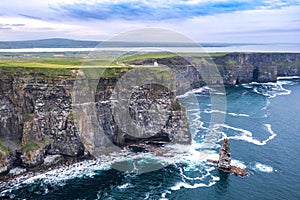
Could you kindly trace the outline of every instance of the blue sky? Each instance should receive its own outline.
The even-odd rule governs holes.
[[[135,29],[151,27],[173,30],[183,34],[198,42],[218,42],[265,43],[282,42],[299,43],[300,33],[300,0],[289,1],[283,0],[264,0],[260,1],[254,0],[166,0],[155,0],[151,1],[141,0],[53,0],[49,1],[33,0],[0,0],[0,40],[20,40],[50,38],[54,37],[91,40],[106,40],[117,34]]]

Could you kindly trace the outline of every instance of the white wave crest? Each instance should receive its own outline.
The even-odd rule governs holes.
[[[240,113],[242,114],[232,113],[226,113],[229,115],[233,116],[246,117],[251,117],[247,114],[244,114]]]
[[[287,95],[291,94],[291,90],[286,89],[282,86],[285,85],[290,85],[294,84],[290,81],[285,81],[281,80],[275,83],[258,83],[254,82],[249,84],[242,85],[244,88],[249,89],[253,89],[254,92],[261,95],[265,96],[269,98],[274,98],[281,95]]]
[[[120,189],[124,189],[132,187],[133,186],[129,183],[126,183],[117,187]]]
[[[185,188],[192,189],[198,188],[201,187],[210,187],[216,183],[217,182],[212,181],[214,182],[210,182],[207,184],[201,183],[191,184],[184,182],[180,182],[175,185],[172,188],[171,186],[171,190],[178,190],[183,187]]]
[[[277,80],[281,80],[292,79],[299,79],[300,77],[300,76],[288,76],[284,77],[277,77]]]
[[[270,166],[257,162],[256,162],[253,168],[253,170],[257,171],[266,172],[264,173],[269,173],[273,172],[273,168]]]

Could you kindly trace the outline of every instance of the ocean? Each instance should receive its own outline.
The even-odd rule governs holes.
[[[265,53],[278,52],[282,53],[284,52],[291,53],[295,53],[300,52],[300,43],[281,43],[283,44],[278,43],[272,44],[274,43],[266,44],[249,44],[221,43],[217,43],[197,44],[200,46],[195,46],[196,44],[192,44],[192,46],[180,47],[174,46],[164,46],[150,47],[144,46],[120,47],[116,47],[107,45],[101,46],[101,43],[98,44],[100,45],[96,47],[82,48],[32,48],[0,49],[0,53],[29,53],[52,52],[59,52],[63,53],[64,52],[89,52],[97,50],[98,51],[116,51],[127,52],[136,50],[141,51],[152,52],[150,51],[159,52],[162,50],[170,50],[171,52],[186,53],[200,53],[204,52],[208,53],[219,52],[267,52]]]
[[[300,199],[300,154],[300,80],[298,76],[293,78],[280,78],[277,83],[254,83],[226,88],[226,112],[213,109],[210,96],[212,91],[208,88],[202,88],[178,97],[179,101],[186,106],[193,140],[186,153],[164,156],[154,156],[150,153],[117,155],[97,161],[86,161],[69,166],[62,167],[27,179],[15,184],[10,188],[0,193],[0,197],[7,196],[18,199],[139,199],[229,199]],[[230,138],[232,164],[245,168],[250,174],[244,178],[218,171],[217,167],[204,161],[208,159],[217,159],[221,142],[224,137]],[[137,158],[140,164],[132,170],[124,171],[118,171],[113,166],[115,161],[121,161],[130,164]],[[150,163],[163,163],[163,168],[145,173],[139,173],[139,167],[145,166]],[[215,124],[210,121],[213,113],[222,114],[226,116],[224,124]],[[191,100],[196,97],[197,102]]]

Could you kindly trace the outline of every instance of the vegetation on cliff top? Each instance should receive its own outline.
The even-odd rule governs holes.
[[[59,77],[60,75],[65,76],[71,76],[76,77],[76,73],[73,72],[80,69],[84,70],[85,76],[91,78],[95,77],[98,78],[100,73],[102,77],[114,77],[119,76],[122,72],[126,71],[131,67],[128,63],[135,60],[140,60],[150,58],[169,58],[175,55],[173,54],[156,53],[132,55],[124,57],[121,57],[112,62],[110,58],[104,59],[98,59],[88,58],[86,59],[81,56],[73,57],[54,58],[53,55],[46,53],[41,53],[41,57],[35,54],[30,57],[14,56],[6,57],[0,54],[0,71],[11,72],[17,72],[27,74],[43,74],[47,76],[52,76]]]
[[[223,56],[227,54],[223,52],[215,53],[183,53],[179,55],[173,53],[165,52],[161,52],[157,53],[141,53],[130,55],[118,57],[115,61],[112,61],[113,53],[107,59],[104,55],[102,59],[94,58],[86,58],[86,54],[80,54],[76,56],[66,54],[62,54],[62,57],[56,57],[53,55],[48,53],[32,54],[24,56],[18,54],[16,55],[9,55],[5,56],[0,54],[0,67],[14,67],[37,68],[65,68],[69,69],[78,68],[106,67],[108,66],[113,67],[120,67],[125,65],[131,62],[139,60],[165,58],[171,58],[177,56],[198,57],[196,56],[206,57],[210,56],[212,57],[219,56]]]

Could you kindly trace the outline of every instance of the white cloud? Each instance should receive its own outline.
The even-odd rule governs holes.
[[[300,1],[265,1],[265,5],[258,9],[225,13],[191,17],[183,19],[155,20],[144,20],[138,19],[134,20],[114,19],[97,20],[73,18],[60,11],[49,8],[55,5],[60,5],[87,2],[82,0],[53,0],[49,1],[21,0],[16,0],[4,1],[0,0],[0,14],[4,14],[0,18],[0,40],[11,40],[34,39],[57,37],[62,37],[80,39],[86,39],[101,40],[108,39],[116,34],[134,29],[149,27],[153,27],[164,28],[177,31],[191,37],[193,40],[201,42],[299,42],[300,34],[299,28],[300,26],[300,6],[289,6],[290,3],[294,4]],[[188,4],[194,4],[212,2],[208,0],[188,0],[186,1],[176,1],[177,3]],[[163,2],[158,0],[150,1],[143,0],[148,5],[155,6]],[[113,3],[130,2],[123,0],[102,0],[101,2]],[[172,4],[176,0],[163,1],[165,5]],[[95,0],[90,0],[88,4],[92,5],[101,1]],[[7,24],[25,24],[21,26],[10,26]],[[216,2],[224,2],[227,0],[213,0]],[[4,28],[1,30],[1,24],[5,24]],[[131,2],[137,2],[137,0],[131,0]],[[273,5],[271,10],[269,5]],[[239,3],[244,0],[238,0]]]
[[[208,16],[202,16],[187,20],[176,24],[172,29],[182,32],[197,41],[210,42],[284,42],[299,43],[300,31],[300,16],[297,15],[300,13],[300,6],[295,7],[287,7],[283,9],[271,10],[262,9],[253,11],[245,11]]]

